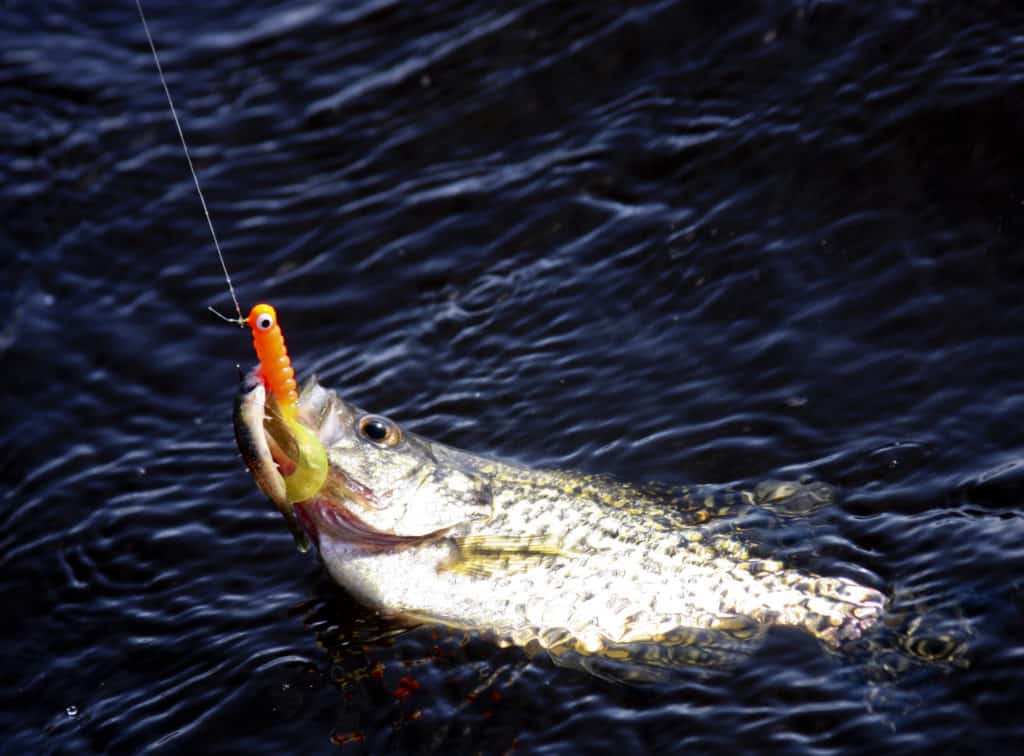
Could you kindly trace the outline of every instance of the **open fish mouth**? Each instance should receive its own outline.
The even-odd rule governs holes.
[[[302,471],[304,456],[301,441],[296,438],[294,424],[287,424],[274,397],[268,390],[257,368],[244,376],[235,402],[234,426],[237,443],[245,463],[257,484],[286,519],[297,546],[304,552],[322,533],[337,541],[372,551],[400,548],[415,545],[437,537],[444,529],[419,535],[401,535],[374,527],[356,514],[375,506],[372,491],[350,478],[334,464],[330,465],[322,486],[309,496],[296,500],[289,488],[289,479]],[[341,431],[333,395],[311,379],[302,390],[298,421],[326,447]]]

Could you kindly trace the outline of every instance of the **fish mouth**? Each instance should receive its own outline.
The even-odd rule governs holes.
[[[242,377],[234,408],[234,429],[239,450],[257,485],[285,518],[299,549],[305,551],[323,535],[352,546],[375,551],[413,546],[440,536],[446,529],[419,535],[402,535],[376,528],[359,517],[356,511],[375,507],[373,492],[348,476],[334,464],[330,464],[326,480],[320,491],[306,500],[292,501],[289,496],[287,478],[295,472],[300,460],[299,447],[274,398],[268,391],[257,367]],[[298,420],[327,447],[340,430],[333,393],[322,388],[313,378],[303,387]]]

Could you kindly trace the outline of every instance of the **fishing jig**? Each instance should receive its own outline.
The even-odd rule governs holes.
[[[244,322],[252,329],[255,348],[260,365],[260,376],[278,404],[282,419],[290,434],[295,465],[293,471],[284,477],[286,493],[289,502],[303,501],[317,494],[326,481],[329,465],[325,449],[316,434],[298,421],[298,399],[297,386],[275,309],[267,304],[257,304],[251,310]]]
[[[284,477],[287,499],[292,503],[306,500],[316,495],[322,488],[327,478],[329,465],[326,452],[316,433],[300,423],[298,419],[298,397],[297,386],[275,310],[271,305],[259,304],[253,307],[247,319],[242,317],[241,310],[223,255],[188,147],[143,9],[141,0],[135,0],[138,11],[185,155],[238,318],[230,318],[209,307],[214,314],[226,321],[244,328],[247,324],[252,330],[255,348],[260,364],[260,375],[275,399],[290,436],[294,470]]]
[[[267,304],[257,304],[251,310],[245,321],[252,331],[254,340],[254,345],[260,364],[260,371],[264,381],[274,396],[283,413],[295,417],[298,398],[297,385],[275,309]]]

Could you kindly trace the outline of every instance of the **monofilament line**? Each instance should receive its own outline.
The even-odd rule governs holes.
[[[208,225],[213,241],[238,317],[237,321],[223,316],[211,307],[211,311],[230,322],[236,322],[243,328],[245,323],[241,310],[218,240],[190,153],[157,52],[143,9],[141,0],[135,0],[143,26],[159,75],[184,152]]]

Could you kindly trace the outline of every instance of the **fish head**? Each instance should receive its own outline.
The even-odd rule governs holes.
[[[258,486],[284,515],[301,549],[307,535],[315,544],[325,537],[358,550],[396,549],[423,543],[469,527],[472,522],[492,517],[491,490],[486,478],[474,468],[472,456],[407,432],[391,419],[362,411],[311,379],[304,386],[299,397],[297,419],[302,428],[283,421],[273,399],[256,370],[244,377],[235,405],[234,427],[240,451]],[[288,478],[302,471],[302,430],[310,430],[326,451],[329,471],[321,488],[304,500],[292,501],[288,495]]]

